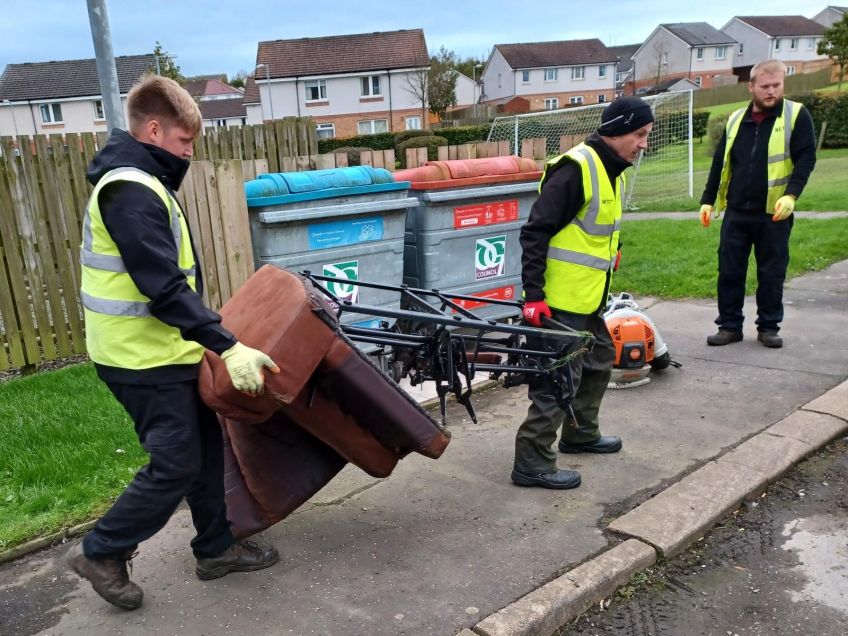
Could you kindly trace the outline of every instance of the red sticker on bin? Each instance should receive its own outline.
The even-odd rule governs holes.
[[[514,199],[454,208],[454,225],[455,229],[512,222],[518,220],[519,216],[518,200]]]
[[[461,307],[469,310],[485,306],[489,303],[486,302],[487,299],[504,300],[514,300],[515,292],[515,287],[511,285],[496,288],[475,293],[470,295],[481,298],[481,301],[468,300],[464,299],[450,299]]]

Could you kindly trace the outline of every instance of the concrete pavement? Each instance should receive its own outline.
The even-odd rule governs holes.
[[[132,576],[147,593],[142,608],[128,614],[106,604],[84,582],[64,571],[58,561],[68,547],[52,548],[0,567],[0,633],[26,634],[396,634],[451,636],[465,629],[482,636],[550,633],[561,622],[601,599],[663,553],[671,554],[706,530],[720,515],[797,459],[848,428],[848,345],[842,337],[848,309],[848,260],[822,272],[799,277],[786,286],[785,348],[771,351],[756,343],[752,303],[746,305],[745,341],[723,348],[707,348],[704,337],[713,331],[714,301],[656,302],[647,308],[682,369],[668,369],[643,387],[608,392],[601,413],[603,432],[624,437],[624,451],[614,456],[560,456],[560,466],[580,469],[584,483],[579,489],[559,492],[515,487],[509,482],[515,429],[527,410],[526,387],[493,389],[475,395],[479,424],[470,423],[463,408],[453,405],[448,414],[454,441],[437,462],[416,455],[403,461],[391,477],[377,481],[350,467],[300,510],[262,536],[279,546],[283,562],[268,570],[203,583],[195,578],[188,542],[193,534],[188,510],[179,510],[164,532],[142,545]]]

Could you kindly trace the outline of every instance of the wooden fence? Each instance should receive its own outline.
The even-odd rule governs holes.
[[[731,85],[693,91],[693,102],[694,108],[703,108],[711,106],[750,100],[750,94],[747,81]],[[797,74],[786,77],[784,91],[787,96],[811,91],[828,85],[831,81],[831,71],[829,67],[812,73]]]

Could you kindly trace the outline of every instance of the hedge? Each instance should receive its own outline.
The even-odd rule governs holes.
[[[319,154],[332,153],[338,148],[351,147],[363,147],[374,150],[384,150],[391,149],[395,147],[394,139],[396,134],[387,132],[368,135],[362,135],[345,138],[318,139],[318,150]]]
[[[398,145],[398,154],[397,158],[401,168],[406,168],[406,150],[410,148],[427,148],[428,160],[433,161],[438,159],[438,147],[448,145],[448,141],[444,137],[438,136],[418,136],[406,140]]]
[[[435,134],[432,130],[426,129],[416,129],[412,130],[406,130],[396,133],[394,139],[394,143],[396,150],[400,144],[411,138],[425,136],[432,136]]]
[[[794,101],[804,104],[809,111],[813,119],[817,140],[821,134],[822,124],[827,120],[827,126],[822,144],[823,147],[832,148],[844,147],[848,146],[848,94],[844,93],[839,95],[826,95],[813,93],[789,97]]]
[[[725,114],[710,118],[708,126],[708,142],[706,152],[707,156],[713,156],[724,132],[728,120],[731,113],[725,113]]]
[[[448,140],[448,145],[462,145],[462,144],[479,142],[487,139],[491,126],[489,125],[482,125],[478,126],[468,126],[449,128],[442,128],[438,130],[438,134]]]

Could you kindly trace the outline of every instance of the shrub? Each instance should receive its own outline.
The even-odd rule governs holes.
[[[447,139],[450,145],[459,145],[471,143],[482,143],[487,139],[491,125],[481,125],[479,126],[467,126],[451,128],[443,128],[438,130],[438,134]]]
[[[318,139],[318,152],[322,154],[327,153],[331,153],[340,148],[349,147],[358,147],[376,150],[384,150],[394,148],[394,133],[387,132],[370,135],[362,135],[346,138]]]
[[[823,147],[834,148],[848,146],[848,94],[844,93],[839,95],[807,94],[789,97],[794,101],[804,104],[809,111],[813,119],[817,139],[821,136],[823,122],[827,122],[824,138],[822,142]]]
[[[427,129],[415,129],[411,130],[405,130],[395,134],[394,141],[396,151],[402,143],[411,138],[427,136],[434,136],[435,133],[431,130]]]
[[[341,147],[333,150],[330,152],[337,153],[343,153],[347,154],[348,166],[357,166],[362,164],[360,160],[362,151],[369,151],[373,148],[365,147]]]
[[[707,134],[707,128],[710,115],[709,111],[693,111],[693,138],[700,140]]]
[[[401,168],[406,168],[406,150],[410,148],[418,148],[427,147],[428,160],[436,160],[438,157],[438,147],[448,145],[447,139],[443,137],[434,135],[432,136],[422,136],[410,138],[399,144],[397,157]]]
[[[715,152],[718,145],[724,132],[730,113],[719,115],[709,118],[708,129],[708,142],[706,152],[707,156],[712,156]]]

